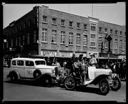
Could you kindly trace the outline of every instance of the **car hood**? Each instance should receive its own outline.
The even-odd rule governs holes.
[[[108,75],[112,72],[111,69],[96,69],[95,72],[96,76],[103,74]]]
[[[36,65],[37,70],[39,68],[40,68],[53,69],[57,66],[53,66],[43,65]]]

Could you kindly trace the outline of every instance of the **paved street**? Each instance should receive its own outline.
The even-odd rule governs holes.
[[[12,83],[7,81],[6,76],[8,72],[9,69],[8,68],[4,68],[4,73],[3,78],[4,76],[3,90],[4,94],[3,92],[4,101],[112,101],[125,102],[126,94],[126,83],[124,82],[122,82],[122,86],[120,90],[116,92],[112,91],[111,91],[105,96],[101,95],[97,93],[97,88],[96,88],[92,86],[88,86],[87,88],[80,91],[70,91],[64,89],[64,88],[53,86],[55,87],[45,87],[37,85],[34,84],[29,81],[23,81],[16,83]]]

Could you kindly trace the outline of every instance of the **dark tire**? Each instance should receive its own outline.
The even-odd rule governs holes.
[[[41,72],[39,71],[35,71],[33,75],[35,79],[39,78],[41,76]]]
[[[64,80],[64,87],[68,90],[74,90],[76,86],[76,83],[74,78],[70,76],[68,77]]]
[[[52,78],[50,76],[46,75],[45,74],[42,78],[42,82],[44,86],[49,86],[49,88],[52,84]]]
[[[14,72],[10,72],[9,76],[11,81],[17,81],[18,79],[18,75]]]
[[[116,91],[120,89],[121,87],[121,82],[119,78],[118,77],[114,77],[116,78],[113,78],[113,85],[111,86],[111,90]]]
[[[100,94],[105,95],[107,95],[109,93],[110,87],[109,89],[109,84],[107,80],[108,79],[101,79],[99,83],[99,86]]]

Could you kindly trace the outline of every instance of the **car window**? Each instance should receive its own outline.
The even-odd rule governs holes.
[[[41,60],[39,60],[34,62],[36,63],[34,64],[39,65],[45,65],[45,61]]]
[[[34,65],[33,61],[26,61],[26,66],[34,66]]]
[[[13,60],[12,63],[12,65],[16,65],[16,60]]]
[[[22,60],[18,60],[17,63],[17,65],[22,66],[24,66],[24,61]]]

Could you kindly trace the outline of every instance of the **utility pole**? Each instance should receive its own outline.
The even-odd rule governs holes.
[[[93,16],[93,2],[92,4],[92,18]]]

